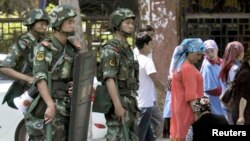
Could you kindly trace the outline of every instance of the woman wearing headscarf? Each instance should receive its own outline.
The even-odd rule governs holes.
[[[171,109],[171,82],[173,77],[174,69],[174,63],[175,59],[172,59],[177,57],[178,57],[178,53],[176,53],[182,51],[182,48],[179,46],[177,46],[174,51],[173,54],[172,58],[170,65],[168,78],[168,82],[166,83],[169,83],[167,87],[168,87],[167,90],[163,112],[164,123],[163,128],[163,138],[169,138],[170,133],[170,129]]]
[[[234,79],[236,73],[239,68],[240,64],[240,62],[243,58],[244,54],[244,49],[243,45],[239,42],[238,41],[234,41],[228,43],[224,52],[223,59],[223,64],[220,72],[219,77],[221,81],[222,91],[222,93],[224,93],[227,87],[227,83],[232,82]],[[232,111],[231,111],[224,106],[222,104],[224,115],[230,124],[234,124],[232,117]]]
[[[215,41],[210,39],[211,40],[207,40],[204,42],[205,50],[205,57],[203,61],[202,66],[200,71],[203,77],[204,83],[203,82],[204,87],[204,91],[205,95],[209,98],[211,105],[211,113],[214,114],[219,115],[223,115],[223,110],[220,102],[219,97],[221,93],[221,87],[219,79],[219,75],[222,63],[223,62],[221,58],[218,57],[218,47]]]
[[[250,125],[250,96],[249,92],[250,82],[250,48],[248,48],[245,53],[244,56],[243,62],[238,72],[235,77],[235,90],[236,88],[235,97],[237,102],[238,100],[238,104],[236,101],[235,109],[240,112],[233,113],[233,120],[239,125]]]
[[[184,39],[178,49],[173,56],[173,70],[174,70],[171,88],[172,92],[171,101],[171,118],[170,137],[172,141],[184,141],[189,127],[195,120],[195,111],[192,106],[195,101],[203,96],[203,80],[202,76],[199,71],[194,64],[198,62],[201,58],[204,52],[205,48],[203,42],[200,38],[187,38],[189,39]]]

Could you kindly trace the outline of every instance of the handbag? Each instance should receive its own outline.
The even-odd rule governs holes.
[[[112,105],[112,103],[111,99],[107,90],[107,86],[105,85],[98,85],[96,89],[95,99],[94,100],[93,105],[93,109],[92,107],[93,112],[104,113],[104,114],[108,113]]]
[[[235,93],[234,90],[235,92],[234,83],[233,81],[229,82],[228,81],[227,87],[225,91],[220,97],[220,99],[223,104],[227,109],[231,111],[233,107]]]

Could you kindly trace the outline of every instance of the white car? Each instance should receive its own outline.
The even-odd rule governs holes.
[[[8,78],[4,77],[0,74],[0,125],[0,141],[28,141],[28,134],[27,134],[23,118],[23,114],[20,111],[10,108],[6,103],[2,105],[3,97],[4,99],[5,94],[12,83],[12,81],[7,79]],[[90,139],[99,139],[104,138],[107,132],[106,120],[105,119],[104,114],[100,113],[92,112],[91,117],[92,117],[90,121],[92,130],[88,134],[91,135],[92,133],[92,137],[90,136]],[[0,63],[6,56],[7,55],[0,54]]]
[[[0,114],[1,112],[0,121],[0,139],[4,141],[8,141],[6,140],[13,141],[23,141],[27,140],[26,130],[24,125],[23,114],[20,112],[7,106],[6,102],[3,106],[1,103],[0,108]],[[12,81],[8,80],[0,80],[0,102],[2,103],[4,96],[9,87],[12,83]]]

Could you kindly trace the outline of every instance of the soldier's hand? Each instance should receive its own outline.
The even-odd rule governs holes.
[[[116,108],[115,106],[115,114],[121,121],[122,119],[123,118],[125,113],[125,109],[121,106],[117,106]]]
[[[53,104],[49,105],[48,104],[44,115],[45,124],[46,124],[52,121],[54,118],[56,114],[56,112],[55,105]]]
[[[70,97],[72,96],[73,92],[73,82],[71,80],[68,84],[68,93]]]
[[[32,85],[34,82],[35,78],[30,76],[29,76],[26,81],[27,81],[28,84]]]

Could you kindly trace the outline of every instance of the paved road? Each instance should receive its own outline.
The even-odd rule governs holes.
[[[170,141],[170,139],[162,138],[160,138],[155,141]],[[94,139],[91,141],[107,141],[104,139]]]
[[[169,137],[168,139],[164,138],[160,138],[155,141],[170,141]]]
[[[170,141],[169,137],[168,139],[164,138],[160,138],[155,141]]]

